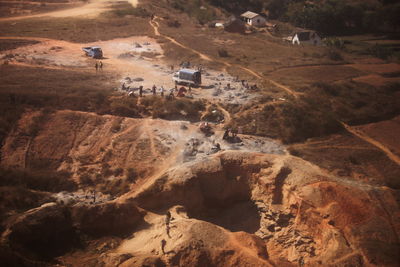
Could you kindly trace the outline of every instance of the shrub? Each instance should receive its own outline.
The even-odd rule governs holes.
[[[218,49],[218,55],[221,57],[229,57],[228,51],[222,48],[220,49]]]
[[[131,183],[135,183],[138,177],[138,175],[135,169],[131,168],[128,168],[127,171],[126,177],[127,181],[129,181]]]
[[[167,26],[169,27],[173,27],[178,28],[182,25],[181,24],[178,20],[168,20],[167,22]]]
[[[330,49],[332,50],[329,50],[327,54],[328,58],[335,61],[339,61],[343,60],[343,57],[342,56],[338,51],[334,50]]]
[[[369,53],[374,56],[383,59],[387,59],[392,56],[394,55],[394,50],[391,49],[382,45],[376,44],[374,46],[368,49]]]
[[[114,14],[119,17],[123,17],[128,15],[132,15],[138,17],[142,17],[147,18],[145,17],[150,17],[151,15],[146,9],[139,7],[133,7],[129,4],[125,5],[118,8],[113,11]]]
[[[123,169],[121,168],[116,168],[114,171],[114,176],[121,176],[123,173]]]

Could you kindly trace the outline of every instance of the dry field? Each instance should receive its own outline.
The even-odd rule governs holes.
[[[3,18],[13,16],[33,15],[47,12],[69,8],[75,7],[83,4],[83,1],[77,0],[45,0],[27,1],[5,0],[0,0],[0,18]]]

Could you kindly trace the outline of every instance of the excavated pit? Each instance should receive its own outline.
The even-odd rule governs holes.
[[[241,161],[218,159],[205,163],[217,167],[213,169],[201,169],[196,170],[192,177],[188,178],[185,182],[168,186],[167,190],[162,189],[168,180],[168,175],[159,179],[158,184],[151,192],[162,190],[157,195],[157,199],[152,198],[148,193],[140,194],[136,199],[140,207],[159,213],[163,213],[166,210],[176,205],[180,205],[186,208],[188,217],[210,222],[232,231],[242,231],[250,233],[255,233],[260,227],[260,221],[261,219],[258,208],[255,202],[252,198],[252,192],[251,184],[252,176],[260,171],[260,167],[254,166],[250,168],[243,168]]]
[[[219,172],[215,173],[200,172],[198,175],[199,184],[203,200],[202,206],[198,207],[188,207],[188,216],[213,223],[234,232],[238,231],[242,231],[250,233],[255,233],[260,227],[260,216],[257,207],[251,197],[251,189],[249,184],[249,180],[253,170],[245,170],[240,167],[240,162],[231,162],[222,160],[221,163],[223,169]]]

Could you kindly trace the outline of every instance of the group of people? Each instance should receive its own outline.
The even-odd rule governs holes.
[[[175,97],[175,91],[176,93],[176,97],[181,97],[185,97],[187,92],[191,93],[191,87],[189,84],[189,89],[187,89],[183,86],[182,86],[178,89],[177,85],[174,86],[176,87],[169,89],[169,93],[166,97],[169,99]],[[129,86],[127,86],[125,82],[121,85],[121,90],[126,91],[128,92],[128,96],[134,97],[135,95],[135,91],[138,91],[139,97],[143,97],[144,91],[144,90],[143,86],[139,86],[138,88],[132,88]],[[159,94],[162,97],[164,97],[166,93],[164,86],[160,86],[158,89],[156,85],[153,85],[151,89],[145,89],[152,92],[150,93],[154,96]]]
[[[241,80],[241,82],[242,86],[248,90],[250,89],[251,90],[258,90],[258,88],[257,84],[252,85],[248,85],[250,84],[245,80]]]
[[[238,130],[234,128],[232,129],[226,129],[223,136],[223,140],[235,140],[237,137],[238,132],[240,135],[242,132],[242,130],[240,126]]]
[[[96,73],[99,69],[102,70],[103,69],[103,65],[102,61],[96,61],[95,65]]]

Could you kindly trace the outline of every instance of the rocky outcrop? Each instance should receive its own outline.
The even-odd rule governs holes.
[[[67,208],[60,206],[55,203],[47,203],[38,208],[33,209],[26,212],[11,223],[7,230],[3,234],[2,239],[15,251],[29,258],[40,260],[49,260],[65,253],[70,249],[78,244],[78,237],[73,229],[70,214]]]
[[[372,186],[361,182],[334,177],[315,166],[296,157],[236,152],[224,152],[202,162],[189,163],[171,170],[154,181],[151,185],[132,196],[139,206],[155,212],[159,212],[175,205],[186,207],[188,216],[219,225],[232,231],[243,231],[258,236],[268,247],[267,254],[270,260],[286,259],[293,264],[345,266],[362,266],[366,265],[395,266],[399,260],[397,253],[399,249],[399,208],[395,197],[396,192],[388,188]],[[211,264],[215,264],[215,259],[209,258],[207,249],[201,259],[210,259]],[[201,249],[195,246],[195,250],[203,253]],[[177,250],[189,251],[188,247]],[[183,266],[180,262],[173,266]]]
[[[11,220],[5,232],[3,233],[1,246],[6,246],[12,249],[10,252],[1,254],[0,257],[6,259],[11,262],[25,262],[26,259],[44,261],[51,261],[56,257],[64,254],[73,248],[82,247],[82,239],[87,241],[91,238],[122,236],[130,234],[134,232],[135,228],[142,220],[144,214],[131,202],[119,203],[108,202],[95,205],[77,204],[73,206],[64,206],[53,203],[47,203],[38,208],[30,210],[17,217],[15,220]]]
[[[72,207],[71,216],[75,227],[81,232],[93,237],[97,237],[110,235],[123,236],[132,233],[137,225],[142,219],[143,215],[133,203],[129,202],[121,203],[109,202],[95,205],[85,204],[78,204]]]

